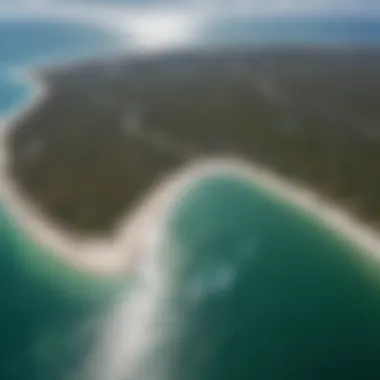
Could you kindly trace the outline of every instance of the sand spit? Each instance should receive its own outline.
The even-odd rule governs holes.
[[[110,276],[126,274],[135,266],[141,254],[157,246],[168,213],[187,186],[205,177],[220,173],[228,173],[251,181],[253,186],[259,187],[286,201],[294,204],[318,219],[328,227],[348,239],[364,251],[372,253],[372,257],[380,258],[380,238],[376,232],[363,223],[355,219],[344,210],[324,200],[315,194],[271,173],[267,170],[234,157],[229,158],[204,159],[193,162],[163,179],[148,196],[120,221],[113,238],[82,238],[59,228],[38,211],[31,201],[23,197],[14,180],[10,175],[2,175],[2,195],[5,208],[15,219],[22,229],[59,259],[82,271],[103,276]],[[3,145],[2,151],[6,153],[6,146]]]
[[[318,219],[332,229],[357,245],[360,249],[372,253],[372,257],[380,258],[380,238],[376,231],[356,219],[346,211],[312,192],[255,164],[249,163],[236,157],[206,158],[194,161],[163,179],[142,202],[135,205],[134,209],[122,218],[112,238],[86,238],[67,232],[40,212],[30,199],[24,197],[14,178],[7,168],[8,147],[7,142],[7,133],[19,120],[27,117],[48,95],[48,86],[32,75],[25,74],[34,90],[34,95],[31,102],[14,114],[11,120],[5,120],[0,130],[0,168],[1,200],[6,211],[29,236],[58,259],[79,271],[107,277],[126,274],[135,266],[141,254],[157,246],[168,213],[176,200],[189,184],[216,173],[230,173],[251,181],[253,185],[264,189],[281,198],[298,206]]]

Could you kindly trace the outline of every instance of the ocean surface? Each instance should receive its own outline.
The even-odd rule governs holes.
[[[26,103],[33,91],[30,86],[25,75],[26,70],[39,64],[49,65],[77,59],[94,57],[120,49],[120,40],[115,34],[109,33],[77,23],[69,23],[31,20],[13,21],[0,19],[0,115],[9,114]]]
[[[302,19],[286,18],[280,18],[274,19],[262,18],[252,22],[252,18],[248,17],[226,18],[222,20],[217,20],[203,27],[204,43],[213,45],[218,44],[222,45],[226,44],[243,45],[249,44],[266,45],[287,45],[298,44],[302,45],[349,46],[355,45],[366,46],[375,46],[380,44],[380,24],[377,18],[367,18],[366,20],[355,18],[340,19],[336,17],[324,18],[306,17]]]
[[[189,380],[255,379],[262,380],[378,379],[380,375],[380,286],[377,266],[364,258],[358,250],[300,211],[231,174],[215,176],[194,184],[175,204],[169,216],[162,243],[155,255],[147,255],[142,262],[145,268],[128,287],[128,292],[120,292],[92,279],[82,278],[54,260],[22,232],[0,205],[0,272],[2,289],[0,293],[0,378],[6,380]],[[32,65],[89,56],[111,49],[110,37],[91,29],[77,25],[30,22],[0,22],[0,113],[4,115],[24,104],[32,92],[22,79],[19,69]],[[227,43],[256,38],[248,29],[236,24],[229,29],[212,26],[213,34],[206,31],[201,43],[211,41]],[[380,41],[379,27],[363,22],[356,30],[334,24],[344,41],[354,38],[357,43]],[[318,41],[316,34],[325,35],[322,23],[309,43]],[[280,36],[271,26],[269,34]],[[300,36],[302,29],[292,35]]]

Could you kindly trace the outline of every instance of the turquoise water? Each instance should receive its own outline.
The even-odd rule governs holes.
[[[20,260],[19,253],[9,229],[5,229],[5,221],[1,219],[0,257],[0,271],[2,291],[0,293],[0,375],[2,379],[16,380],[33,379],[50,380],[62,378],[71,379],[90,344],[92,339],[93,327],[89,325],[90,317],[96,313],[99,307],[93,302],[85,301],[62,291],[58,292],[56,288],[43,277],[40,278],[29,272],[27,267]],[[0,214],[0,218],[5,216]]]
[[[0,273],[2,290],[0,294],[0,378],[6,380],[41,380],[70,379],[82,363],[84,353],[91,341],[95,324],[93,316],[99,313],[99,308],[107,302],[101,294],[104,288],[97,289],[98,284],[91,279],[81,279],[53,260],[49,261],[31,241],[12,224],[0,205]],[[96,56],[120,48],[120,40],[114,36],[79,24],[30,21],[11,22],[0,20],[0,116],[7,116],[26,103],[33,91],[21,76],[22,70],[40,63],[47,64],[84,57]],[[99,294],[95,301],[92,295],[87,294],[90,287]]]
[[[380,285],[370,277],[357,253],[353,248],[313,220],[265,193],[253,188],[242,180],[220,175],[205,180],[188,191],[176,207],[169,221],[165,250],[174,256],[178,309],[187,310],[180,344],[176,347],[177,357],[171,373],[182,373],[177,379],[219,380],[226,379],[378,379],[380,372]]]
[[[22,71],[29,67],[33,67],[39,64],[50,64],[64,60],[70,61],[74,59],[91,57],[117,50],[121,46],[120,41],[115,35],[79,24],[73,23],[64,23],[34,20],[26,21],[6,21],[0,19],[0,115],[8,114],[25,104],[32,92],[22,75]]]
[[[15,111],[20,107],[26,103],[30,95],[31,90],[27,84],[20,81],[9,73],[0,76],[0,115],[4,115],[9,114],[13,111]]]
[[[152,363],[152,377],[132,377],[139,380],[289,379],[293,380],[328,379],[379,379],[380,370],[380,289],[376,278],[360,255],[349,245],[303,214],[239,180],[225,177],[216,177],[203,181],[190,190],[175,204],[168,222],[162,255],[167,262],[168,280],[172,287],[170,294],[159,294],[164,302],[181,316],[182,327],[176,341],[169,344],[171,353],[160,363]],[[55,262],[20,231],[0,208],[0,271],[2,289],[0,296],[0,378],[7,380],[91,380],[79,375],[91,349],[103,344],[97,338],[103,315],[113,298],[100,296],[102,286],[91,280],[89,285],[96,295],[87,296],[88,280],[72,274],[69,269]],[[109,37],[85,27],[33,22],[0,23],[0,113],[23,104],[29,93],[27,88],[13,76],[15,69],[36,63],[82,56],[110,48]],[[144,324],[144,318],[137,318],[130,327],[119,321],[120,338],[110,344],[109,352],[117,354],[129,337],[121,332],[141,331],[144,336],[152,332]],[[134,307],[146,299],[154,309],[156,304],[147,289],[136,294]],[[111,367],[101,380],[123,380],[114,374]],[[153,266],[153,277],[161,269]]]
[[[158,259],[149,258],[142,262],[148,268],[141,281],[109,321],[110,330],[103,353],[104,359],[93,360],[104,370],[92,379],[127,380],[131,379],[164,380],[246,380],[250,379],[271,380],[296,380],[378,379],[380,372],[380,286],[378,276],[379,267],[369,268],[368,262],[353,245],[330,232],[326,227],[301,211],[230,173],[211,176],[194,183],[177,200],[168,217]],[[140,339],[148,342],[148,348],[141,346]]]

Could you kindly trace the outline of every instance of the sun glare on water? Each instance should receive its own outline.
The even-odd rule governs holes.
[[[194,36],[196,23],[194,19],[182,14],[181,15],[175,14],[144,14],[128,19],[123,26],[123,28],[127,34],[131,36],[133,44],[140,48],[149,50],[156,49],[163,49],[177,47],[189,43]]]

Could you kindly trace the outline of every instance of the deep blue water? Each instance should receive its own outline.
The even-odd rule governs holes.
[[[131,380],[240,380],[256,379],[261,380],[380,379],[380,286],[352,247],[303,214],[256,189],[229,178],[212,178],[193,188],[174,208],[169,222],[164,255],[169,258],[175,289],[172,307],[184,317],[179,343],[174,345],[175,355],[163,365],[171,370],[164,378],[157,368],[156,376]],[[0,294],[0,378],[6,380],[83,380],[74,376],[82,366],[85,354],[92,345],[97,323],[92,317],[105,308],[105,298],[96,303],[92,297],[77,297],[76,293],[82,286],[75,278],[60,276],[60,267],[43,258],[28,241],[19,243],[23,233],[12,225],[0,208],[0,273],[2,290]],[[30,22],[0,22],[0,115],[22,104],[28,96],[28,87],[22,84],[15,69],[35,64],[88,56],[113,48],[110,37],[98,31],[77,25]],[[202,43],[278,42],[283,43],[345,43],[376,44],[380,42],[380,27],[377,23],[362,21],[333,23],[329,21],[316,21],[240,23],[229,21],[203,29]],[[112,371],[104,377],[85,380],[124,380],[113,377]],[[137,327],[144,333],[150,331],[136,319]],[[122,333],[128,326],[119,325],[121,338],[125,338]],[[32,261],[40,271],[30,270]],[[140,297],[152,298],[143,291]]]

